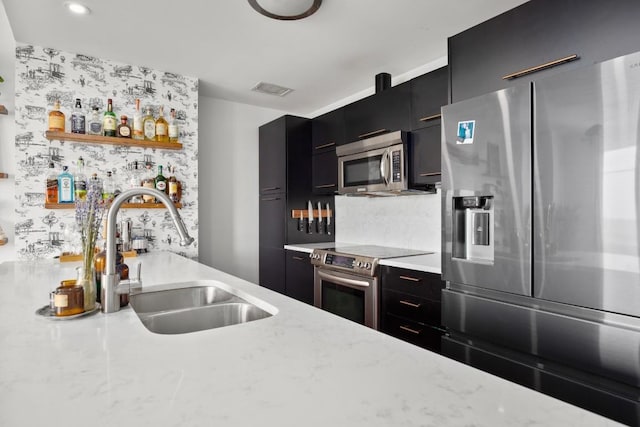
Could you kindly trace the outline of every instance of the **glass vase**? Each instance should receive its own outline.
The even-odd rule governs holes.
[[[92,265],[88,270],[83,266],[76,267],[77,275],[76,286],[82,286],[84,291],[84,311],[91,311],[95,309],[96,303],[96,290],[95,267]]]

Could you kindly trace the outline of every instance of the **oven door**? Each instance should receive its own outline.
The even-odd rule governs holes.
[[[379,191],[401,191],[407,189],[407,183],[405,167],[406,163],[405,148],[403,143],[392,146],[338,157],[338,190],[339,194],[360,193]]]
[[[314,270],[314,305],[327,311],[377,330],[378,326],[378,279],[374,277],[367,277],[340,272],[316,266]]]

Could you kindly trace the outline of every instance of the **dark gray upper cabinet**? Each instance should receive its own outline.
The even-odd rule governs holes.
[[[355,102],[344,107],[345,127],[345,139],[347,143],[388,132],[400,130],[409,130],[411,123],[411,91],[409,81]]]
[[[448,104],[448,68],[445,66],[415,78],[410,81],[411,91],[411,103],[412,117],[411,130],[414,130],[426,127],[439,125],[441,106]]]
[[[436,183],[441,181],[441,133],[440,118],[432,120],[432,126],[416,130],[411,133],[410,146],[410,188],[418,190],[426,190],[427,185]]]
[[[319,194],[330,195],[335,194],[338,188],[337,182],[338,182],[337,158],[335,149],[312,155],[312,190],[314,194]]]
[[[312,120],[312,153],[314,154],[334,149],[337,145],[345,144],[344,125],[344,108],[340,108],[324,114],[317,117]]]
[[[583,66],[640,50],[640,37],[637,27],[640,20],[640,2],[636,0],[619,0],[605,2],[601,0],[533,0],[448,39],[448,60],[450,76],[450,101],[454,102],[536,79],[550,74]],[[513,79],[503,79],[504,76],[564,58],[575,54],[580,58]]]

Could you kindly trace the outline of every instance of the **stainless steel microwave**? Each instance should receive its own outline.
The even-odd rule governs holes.
[[[402,130],[346,144],[336,148],[336,153],[338,157],[338,194],[364,194],[406,191],[408,187],[407,176],[407,133]]]

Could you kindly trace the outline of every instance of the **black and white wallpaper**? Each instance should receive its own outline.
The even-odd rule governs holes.
[[[83,157],[87,177],[94,172],[103,180],[111,170],[118,189],[122,191],[131,187],[132,182],[152,173],[156,174],[158,165],[163,165],[163,175],[169,176],[168,167],[182,184],[181,215],[190,234],[197,239],[198,232],[198,79],[133,65],[128,65],[80,54],[76,54],[38,46],[19,44],[16,48],[15,118],[16,122],[15,152],[16,160],[16,210],[15,243],[18,259],[51,258],[63,252],[73,251],[78,243],[74,210],[52,210],[44,208],[46,176],[49,172],[49,162],[53,161],[59,174],[65,164],[73,174],[79,157]],[[132,120],[136,98],[141,99],[141,109],[151,106],[156,118],[162,105],[168,121],[170,108],[176,108],[182,151],[46,140],[45,135],[48,124],[48,115],[56,99],[61,101],[61,110],[65,113],[67,132],[70,132],[70,119],[76,98],[80,98],[88,122],[93,106],[99,106],[101,115],[106,109],[107,99],[111,98],[116,116],[126,115]],[[167,250],[192,258],[198,257],[198,240],[188,247],[179,247],[179,238],[167,210],[142,208],[121,210],[117,221],[132,219],[134,237],[147,239],[148,251]]]

